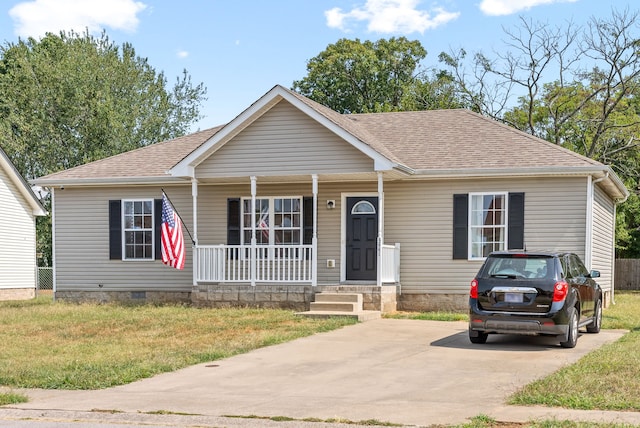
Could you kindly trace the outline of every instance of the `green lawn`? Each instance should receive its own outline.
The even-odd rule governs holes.
[[[0,302],[0,385],[17,388],[72,389],[98,389],[124,384],[191,365],[227,357],[261,347],[284,342],[319,332],[332,330],[356,322],[348,319],[314,319],[297,316],[291,311],[252,309],[199,309],[183,306],[131,306],[55,303],[48,299],[41,298],[36,300],[20,302]]]

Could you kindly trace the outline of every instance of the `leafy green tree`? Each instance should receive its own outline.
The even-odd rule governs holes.
[[[185,70],[170,88],[162,71],[158,74],[145,58],[137,56],[133,47],[128,43],[118,46],[111,42],[104,32],[99,38],[86,33],[63,33],[59,35],[49,34],[39,40],[31,38],[0,46],[0,144],[24,177],[30,179],[65,169],[185,134],[201,116],[199,110],[207,92],[202,84],[192,85],[190,77]],[[50,218],[37,218],[38,250],[45,260],[51,261]],[[47,209],[50,202],[43,201]]]
[[[111,42],[104,32],[98,39],[87,32],[81,34],[64,32],[59,35],[48,34],[38,41],[32,38],[0,46],[0,143],[22,174],[29,179],[71,167],[184,134],[194,122],[200,118],[199,107],[206,93],[203,84],[193,86],[186,70],[171,89],[163,73],[157,73],[147,60],[136,55],[134,48],[128,43],[118,46]]]
[[[381,39],[376,42],[344,39],[330,45],[322,52],[307,62],[308,75],[292,84],[294,90],[340,113],[356,113],[406,110],[407,97],[415,82],[420,61],[426,57],[426,51],[418,41],[410,41],[403,37],[398,38]]]

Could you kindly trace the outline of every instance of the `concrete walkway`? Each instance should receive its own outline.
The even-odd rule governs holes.
[[[422,427],[434,424],[461,424],[482,413],[500,421],[525,422],[537,419],[562,419],[640,424],[640,413],[627,412],[575,411],[556,408],[506,406],[505,399],[520,387],[575,361],[589,352],[622,336],[624,331],[603,330],[600,334],[581,334],[576,349],[563,349],[551,338],[508,336],[491,336],[486,345],[472,345],[467,339],[467,323],[380,319],[266,348],[215,362],[198,365],[119,387],[95,391],[69,391],[25,390],[31,402],[0,409],[0,421],[16,420],[22,415],[34,420],[69,416],[69,420],[93,420],[144,425],[237,427],[242,426],[317,427],[346,426],[341,424],[301,423],[304,418],[339,419],[354,421],[375,420]],[[285,416],[298,420],[295,424],[265,420],[226,418],[227,416]],[[150,412],[172,413],[173,415],[149,415]],[[179,416],[175,413],[198,416]]]

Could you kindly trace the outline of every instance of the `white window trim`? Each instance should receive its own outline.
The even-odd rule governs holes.
[[[472,192],[468,194],[468,211],[467,215],[468,221],[467,229],[468,237],[467,241],[468,247],[467,251],[468,256],[468,260],[475,261],[482,261],[486,259],[486,256],[478,257],[474,257],[472,253],[473,244],[472,237],[473,236],[472,231],[473,226],[472,221],[473,205],[472,201],[474,196],[478,196],[483,197],[489,195],[502,195],[504,198],[504,241],[503,239],[504,246],[503,250],[507,250],[508,236],[508,229],[509,221],[508,217],[509,209],[508,205],[509,201],[509,191],[488,191],[486,192]]]
[[[140,199],[121,199],[121,240],[122,242],[121,247],[122,261],[129,262],[154,262],[156,257],[155,250],[155,241],[156,237],[155,222],[156,215],[155,210],[155,200],[151,198],[144,198]],[[128,231],[139,230],[137,229],[127,229],[125,226],[125,205],[129,202],[151,202],[152,226],[151,224],[152,245],[150,258],[126,258],[126,232]],[[143,231],[148,229],[139,229]],[[159,212],[157,215],[161,215]]]
[[[275,215],[274,206],[275,208],[274,200],[279,199],[298,199],[300,208],[300,224],[298,228],[300,241],[298,244],[283,244],[286,245],[302,245],[304,230],[303,226],[304,212],[304,198],[300,195],[291,195],[287,196],[256,196],[256,201],[261,200],[269,200],[269,241],[268,245],[275,245],[275,226],[273,222]],[[240,239],[241,245],[249,245],[250,243],[244,241],[245,229],[249,229],[250,227],[245,228],[245,213],[244,209],[245,205],[245,201],[251,201],[252,197],[242,197],[240,205]],[[296,230],[295,226],[287,229],[288,230]],[[267,245],[258,243],[257,245]]]

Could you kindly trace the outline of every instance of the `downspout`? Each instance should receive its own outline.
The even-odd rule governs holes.
[[[52,242],[52,285],[53,301],[56,301],[57,284],[56,265],[57,267],[56,258],[56,218],[55,214],[56,210],[55,195],[55,188],[50,188],[51,196],[51,210],[52,234],[51,238]]]
[[[612,238],[612,248],[614,248],[614,259],[612,263],[612,279],[615,279],[615,236],[617,213],[617,205],[624,203],[628,199],[629,195],[627,194],[625,197],[614,201],[613,214],[613,230],[614,232]],[[612,283],[611,303],[615,305],[615,282]]]

